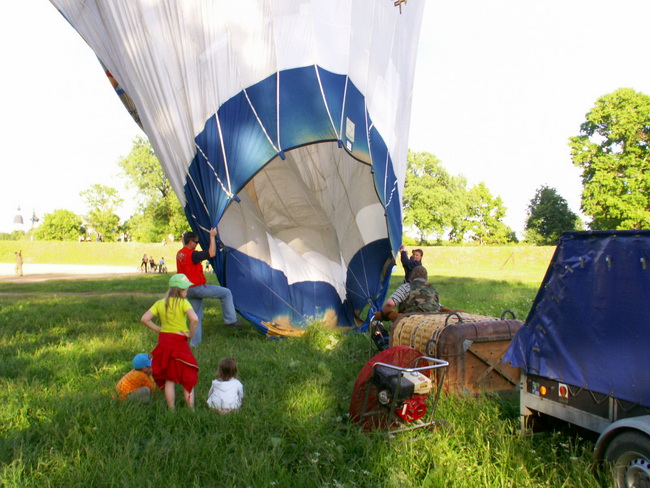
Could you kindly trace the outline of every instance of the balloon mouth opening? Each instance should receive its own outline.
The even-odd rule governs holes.
[[[271,271],[282,276],[283,285],[291,288],[291,302],[305,305],[303,309],[284,310],[281,306],[271,315],[274,326],[303,330],[312,320],[319,320],[329,327],[335,327],[340,319],[341,306],[348,298],[349,265],[359,250],[371,242],[387,238],[388,232],[384,210],[374,186],[373,175],[370,166],[354,158],[334,140],[300,147],[286,152],[284,158],[276,157],[264,166],[237,194],[238,199],[232,200],[219,223],[219,233],[224,245],[235,253],[268,267]],[[231,286],[233,280],[242,279],[238,284],[244,285],[246,280],[260,280],[262,287],[268,287],[268,278],[249,273],[246,277],[228,275],[227,286]],[[366,276],[352,277],[359,282],[367,281]],[[272,296],[275,290],[267,290]]]
[[[355,253],[367,243],[387,237],[384,211],[373,184],[371,167],[353,158],[334,141],[300,147],[286,152],[284,159],[276,157],[264,166],[244,187],[237,195],[240,200],[231,202],[218,225],[224,245],[268,264],[271,268],[285,271],[289,283],[312,281],[328,281],[335,287],[341,299],[345,299],[345,286],[347,266]]]

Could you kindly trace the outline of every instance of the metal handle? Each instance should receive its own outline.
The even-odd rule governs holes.
[[[445,322],[444,326],[446,327],[450,324],[448,322],[450,318],[450,317],[454,316],[458,317],[458,322],[456,323],[461,323],[463,322],[463,318],[457,313],[455,312],[453,312],[449,314],[446,319]]]
[[[499,319],[504,320],[507,313],[511,314],[513,320],[517,320],[516,319],[515,313],[512,310],[508,309],[504,311]]]

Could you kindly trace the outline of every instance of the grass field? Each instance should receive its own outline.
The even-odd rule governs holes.
[[[164,246],[160,243],[112,242],[86,242],[82,243],[74,242],[42,241],[0,241],[0,262],[9,263],[15,263],[14,253],[19,250],[23,250],[24,264],[74,264],[97,265],[131,266],[135,267],[140,265],[143,254],[152,255],[157,261],[164,256],[167,262],[172,262],[176,253],[181,246],[177,243],[169,243]]]
[[[431,276],[466,277],[525,282],[539,285],[555,247],[521,246],[424,247],[424,257],[423,262]],[[179,243],[170,243],[164,246],[160,243],[96,243],[21,241],[0,241],[0,263],[15,263],[14,252],[22,249],[25,263],[76,264],[100,265],[139,266],[143,254],[152,255],[158,260],[162,256],[173,266],[174,256],[180,247]],[[403,273],[401,265],[397,265],[396,274]]]
[[[111,398],[116,381],[128,370],[134,353],[151,351],[156,342],[155,334],[139,323],[139,317],[166,288],[166,276],[137,276],[127,279],[68,281],[27,284],[0,284],[0,371],[0,485],[9,487],[126,486],[343,487],[593,487],[601,485],[591,472],[592,440],[573,432],[554,432],[531,437],[519,436],[518,400],[486,395],[475,398],[443,394],[436,417],[448,420],[449,428],[403,434],[389,443],[380,434],[364,435],[347,417],[350,396],[357,374],[370,356],[367,335],[327,330],[315,323],[304,337],[271,342],[249,326],[236,330],[224,329],[218,302],[207,302],[203,343],[195,352],[201,369],[195,412],[181,406],[173,413],[168,411],[160,393],[150,405],[120,404]],[[519,318],[525,318],[552,251],[542,247],[536,262],[523,247],[488,249],[426,248],[425,262],[446,306],[493,316],[512,308]],[[242,410],[222,417],[204,405],[219,359],[226,355],[237,357],[246,393]],[[454,266],[469,274],[471,270],[479,277],[470,278],[452,274]],[[397,287],[404,277],[395,273],[390,288]],[[492,256],[484,263],[475,249]],[[514,281],[508,273],[515,273],[522,278]]]

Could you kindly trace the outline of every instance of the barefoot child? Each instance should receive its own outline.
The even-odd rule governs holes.
[[[183,388],[185,400],[190,408],[194,408],[194,387],[198,380],[198,365],[190,349],[188,342],[196,329],[198,322],[197,316],[186,298],[187,290],[192,284],[184,274],[174,274],[169,281],[169,289],[166,297],[157,301],[141,318],[142,323],[152,330],[159,333],[157,346],[152,352],[153,359],[152,364],[154,378],[159,388],[164,391],[166,401],[170,409],[175,409],[175,383],[180,384]],[[156,325],[153,321],[154,316],[159,318],[161,326]],[[189,330],[187,324],[187,318],[190,322]]]
[[[220,363],[216,374],[216,378],[212,383],[209,393],[207,402],[210,408],[215,409],[222,414],[228,413],[232,410],[238,409],[241,405],[243,396],[243,385],[237,378],[237,364],[235,358],[223,358]]]

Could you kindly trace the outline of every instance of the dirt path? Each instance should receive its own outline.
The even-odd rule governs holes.
[[[110,278],[126,276],[132,276],[138,273],[135,267],[123,266],[81,265],[47,264],[23,264],[23,276],[17,276],[15,273],[15,264],[9,263],[0,263],[0,282],[33,283],[42,282],[50,280],[69,280],[106,278]]]

